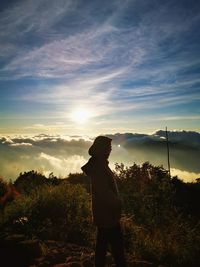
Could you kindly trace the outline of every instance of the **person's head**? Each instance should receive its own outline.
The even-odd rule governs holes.
[[[97,137],[96,137],[91,147],[90,147],[88,152],[89,154],[90,155],[94,157],[107,158],[108,158],[111,152],[112,148],[111,143],[112,139],[105,136],[99,136]]]

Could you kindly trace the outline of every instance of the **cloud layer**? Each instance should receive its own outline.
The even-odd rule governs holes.
[[[51,172],[58,176],[66,177],[71,172],[81,172],[80,167],[87,161],[88,157],[87,151],[92,142],[92,138],[82,138],[78,136],[52,136],[43,134],[36,136],[20,136],[10,137],[2,136],[0,140],[0,174],[7,179],[15,179],[21,171],[37,170],[47,175]],[[158,131],[151,135],[143,134],[134,134],[130,133],[109,135],[113,140],[113,148],[110,160],[111,167],[114,168],[114,164],[123,162],[126,166],[135,162],[139,164],[148,161],[153,164],[167,166],[167,157],[165,131]],[[196,132],[175,131],[169,133],[170,158],[173,176],[177,174],[186,181],[190,181],[196,178],[200,175],[199,157],[200,157],[200,134]]]

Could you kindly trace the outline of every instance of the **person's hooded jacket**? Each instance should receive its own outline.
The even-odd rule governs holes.
[[[92,205],[93,219],[95,224],[99,227],[112,227],[116,225],[119,221],[121,216],[121,202],[119,198],[117,186],[115,181],[111,170],[108,165],[108,159],[101,157],[97,157],[91,153],[89,153],[93,155],[85,165],[81,168],[85,174],[91,178],[92,198]],[[90,147],[93,149],[95,146]]]

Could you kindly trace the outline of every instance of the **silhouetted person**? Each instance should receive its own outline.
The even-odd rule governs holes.
[[[91,157],[87,163],[81,168],[91,179],[92,191],[92,202],[93,220],[97,227],[97,236],[95,254],[95,267],[104,267],[106,259],[106,253],[108,245],[112,246],[111,247],[111,252],[114,258],[117,267],[123,267],[127,266],[124,255],[123,238],[120,224],[121,210],[121,202],[119,198],[117,186],[113,177],[113,174],[111,170],[108,165],[109,164],[108,159],[112,149],[111,143],[112,139],[104,136],[98,136],[94,141],[88,152]]]

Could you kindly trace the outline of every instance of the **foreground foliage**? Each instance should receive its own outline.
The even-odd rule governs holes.
[[[144,259],[159,264],[176,267],[193,266],[199,266],[200,262],[200,212],[199,208],[200,184],[198,179],[196,183],[184,183],[176,177],[169,177],[167,171],[161,167],[152,165],[147,162],[140,166],[135,164],[127,168],[122,164],[116,164],[115,176],[123,203],[123,209],[122,226],[124,231],[126,251],[138,259]],[[47,178],[36,172],[32,171],[27,173],[21,174],[15,182],[16,187],[21,194],[15,196],[13,201],[9,201],[1,209],[0,227],[4,232],[21,233],[33,238],[35,236],[41,239],[51,239],[67,241],[88,246],[93,246],[95,230],[91,220],[91,197],[89,193],[89,179],[83,174],[70,174],[67,179],[58,179],[52,174]],[[6,184],[1,179],[1,198],[6,192]]]
[[[34,190],[28,195],[22,195],[10,203],[8,203],[4,209],[1,221],[1,225],[8,228],[17,233],[21,233],[26,234],[29,238],[35,236],[39,237],[41,239],[48,239],[72,241],[85,244],[89,243],[90,235],[91,221],[89,204],[90,206],[89,196],[85,190],[81,185],[72,185],[67,183],[63,183],[57,186],[44,185],[34,191]]]

